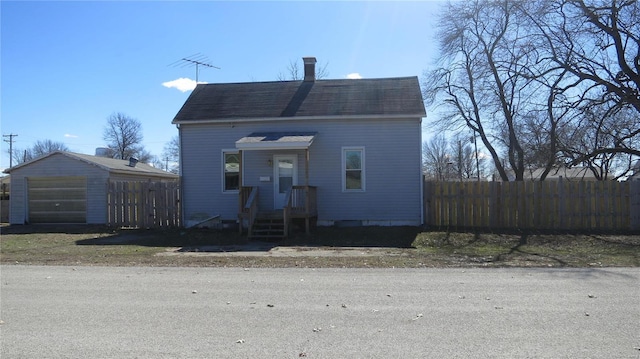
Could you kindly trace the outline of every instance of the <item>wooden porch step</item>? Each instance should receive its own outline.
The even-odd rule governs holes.
[[[285,237],[285,226],[282,212],[279,213],[269,212],[259,213],[253,225],[252,234],[251,232],[250,238],[275,239],[281,239]]]
[[[280,220],[282,221],[284,217],[283,211],[281,210],[276,210],[272,211],[262,211],[257,214],[256,219],[259,220],[268,220],[266,219]]]

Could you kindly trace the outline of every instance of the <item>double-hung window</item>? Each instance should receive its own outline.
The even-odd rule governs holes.
[[[364,147],[342,147],[342,187],[343,191],[354,191],[356,192],[365,190],[365,156]]]
[[[229,151],[223,151],[223,192],[236,192],[239,190],[240,170],[240,163],[239,152],[231,150]]]

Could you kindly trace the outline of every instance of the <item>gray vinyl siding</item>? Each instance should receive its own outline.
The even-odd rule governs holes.
[[[317,134],[310,148],[309,184],[318,187],[318,221],[358,220],[383,222],[385,221],[421,224],[421,135],[420,118],[410,119],[374,120],[344,120],[290,121],[212,124],[180,124],[184,215],[187,226],[190,218],[219,215],[226,220],[237,219],[238,203],[238,194],[222,193],[222,149],[234,149],[237,140],[253,132],[294,131],[311,131]],[[243,151],[243,185],[260,187],[260,208],[273,209],[273,168],[268,165],[268,160],[275,154],[298,154],[298,184],[305,184],[305,150],[290,151]],[[362,192],[342,192],[342,148],[346,146],[357,146],[365,148],[365,170],[366,190]],[[270,182],[258,181],[261,176],[270,176]]]
[[[180,126],[180,141],[181,147],[180,166],[183,194],[182,192],[183,218],[187,224],[191,221],[202,219],[218,214],[222,215],[221,211],[226,209],[225,217],[231,216],[233,207],[237,212],[237,195],[222,192],[222,166],[221,162],[222,156],[221,150],[225,148],[230,149],[235,147],[223,136],[219,136],[223,131],[206,130],[199,126],[184,126]],[[213,142],[219,142],[214,147]]]
[[[24,224],[25,220],[26,209],[26,179],[23,177],[17,178],[15,173],[12,173],[11,195],[9,205],[9,224]]]
[[[88,224],[101,224],[105,223],[106,217],[106,181],[108,177],[108,171],[99,168],[80,161],[69,158],[63,155],[55,155],[15,170],[11,172],[12,180],[12,189],[10,207],[10,224],[24,224],[27,220],[27,210],[28,197],[27,178],[31,177],[74,176],[86,177],[87,181],[87,199],[86,216]]]

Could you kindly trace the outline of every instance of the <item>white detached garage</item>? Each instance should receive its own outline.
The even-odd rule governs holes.
[[[107,224],[107,182],[112,181],[176,181],[179,176],[142,163],[130,161],[61,151],[57,151],[13,167],[4,171],[11,174],[12,182],[9,220],[11,224],[67,223],[90,224]]]

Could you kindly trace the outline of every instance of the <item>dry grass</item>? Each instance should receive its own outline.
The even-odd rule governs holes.
[[[218,266],[251,267],[457,267],[481,266],[502,267],[541,267],[640,266],[640,235],[534,234],[455,233],[439,232],[427,232],[415,227],[318,228],[309,236],[299,233],[287,240],[273,245],[304,249],[307,255],[287,257],[236,253],[232,255],[157,255],[181,248],[191,250],[219,245],[246,244],[246,239],[231,231],[169,229],[165,230],[114,229],[98,226],[12,226],[1,228],[0,245],[0,264],[62,265],[147,266]],[[386,247],[366,256],[315,256],[307,252],[319,247]]]

